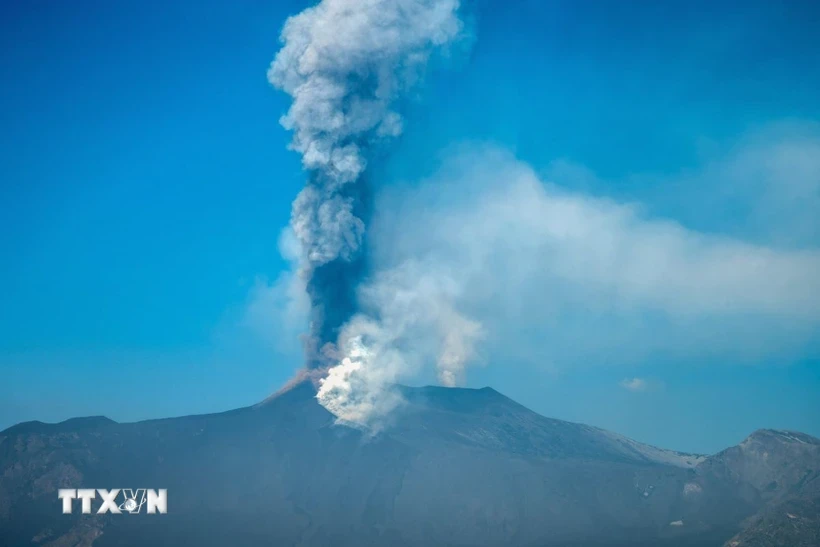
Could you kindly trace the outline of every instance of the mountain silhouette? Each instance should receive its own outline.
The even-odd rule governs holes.
[[[820,494],[820,440],[800,433],[765,430],[756,432],[740,444],[711,456],[674,452],[645,445],[595,427],[542,417],[490,388],[476,389],[396,386],[406,401],[376,433],[341,424],[316,401],[313,385],[305,381],[255,406],[220,413],[119,424],[104,417],[73,419],[57,424],[23,422],[0,433],[0,545],[217,545],[562,546],[707,546],[818,545]],[[168,489],[168,513],[161,515],[62,514],[59,488],[138,488]]]

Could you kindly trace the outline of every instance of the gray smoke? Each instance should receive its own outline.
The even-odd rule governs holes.
[[[306,361],[309,368],[326,368],[335,364],[335,344],[341,328],[357,311],[356,287],[366,272],[365,236],[372,192],[365,171],[373,147],[402,133],[402,118],[394,109],[395,100],[421,78],[431,55],[457,38],[463,26],[458,16],[459,0],[326,0],[288,19],[280,36],[283,45],[267,73],[270,83],[292,96],[292,105],[280,123],[293,133],[292,148],[301,154],[304,168],[309,171],[309,181],[292,205],[291,227],[301,246],[299,273],[305,281],[311,304],[311,325],[306,347]]]

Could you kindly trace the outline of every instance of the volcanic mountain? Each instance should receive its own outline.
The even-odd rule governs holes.
[[[627,546],[816,545],[820,528],[820,440],[798,433],[759,430],[739,445],[711,456],[678,453],[647,446],[598,428],[545,418],[489,388],[477,389],[397,387],[406,402],[377,434],[341,424],[316,401],[313,386],[304,382],[260,404],[223,413],[120,424],[103,417],[73,419],[57,424],[26,422],[0,432],[0,545],[314,545],[465,546],[474,545],[571,546],[620,545]],[[63,515],[57,489],[130,487],[168,488],[167,515]]]

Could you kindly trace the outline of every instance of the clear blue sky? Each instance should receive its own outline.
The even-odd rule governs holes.
[[[277,124],[289,100],[269,86],[264,73],[278,48],[278,35],[285,18],[310,4],[283,0],[263,2],[7,2],[2,5],[0,75],[0,231],[0,428],[25,420],[55,421],[78,415],[104,414],[120,421],[222,410],[257,402],[288,379],[299,365],[298,356],[244,328],[242,317],[257,279],[274,280],[286,266],[276,243],[304,177],[298,155],[286,149],[291,136]],[[560,2],[480,0],[472,6],[474,47],[447,71],[435,72],[405,109],[406,131],[385,163],[384,176],[410,181],[431,175],[439,151],[465,140],[492,141],[538,171],[562,178],[555,165],[581,166],[595,177],[564,177],[565,189],[643,205],[651,213],[696,231],[786,248],[817,249],[817,222],[797,231],[763,227],[750,197],[735,202],[716,196],[709,168],[755,142],[818,142],[820,74],[820,10],[814,2],[625,2]],[[792,428],[820,436],[820,361],[815,342],[803,343],[778,356],[742,363],[723,358],[653,356],[605,366],[574,366],[559,372],[491,363],[470,376],[468,386],[490,385],[543,414],[602,426],[643,441],[681,450],[713,451],[737,442],[758,427]],[[654,387],[638,393],[618,385],[624,378],[645,378]]]

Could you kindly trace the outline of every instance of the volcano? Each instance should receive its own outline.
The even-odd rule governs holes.
[[[405,402],[377,434],[336,423],[335,417],[316,402],[314,386],[304,382],[255,406],[214,414],[120,424],[103,417],[71,419],[57,424],[23,422],[0,433],[0,545],[222,545],[559,546],[626,546],[817,545],[820,531],[820,440],[800,433],[765,430],[756,432],[740,444],[711,456],[681,453],[648,446],[599,428],[542,417],[490,388],[397,387]],[[168,488],[167,515],[62,514],[59,488],[107,488],[131,486]]]

